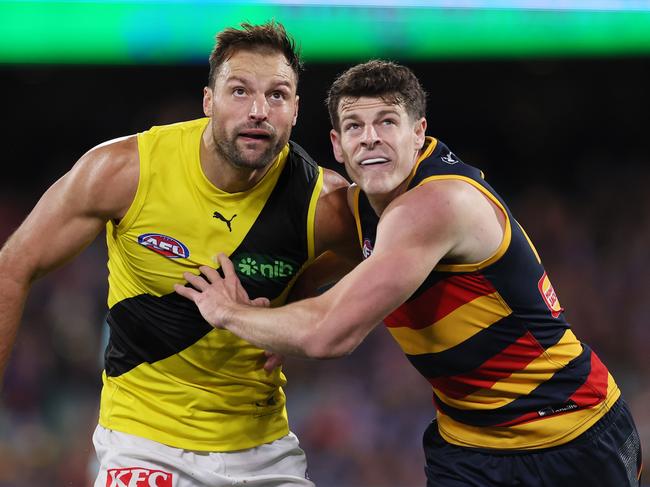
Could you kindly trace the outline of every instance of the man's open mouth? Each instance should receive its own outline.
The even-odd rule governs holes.
[[[385,163],[389,161],[387,158],[381,157],[373,157],[375,158],[370,158],[362,160],[359,165],[365,166],[372,165],[381,164]]]
[[[268,132],[264,131],[245,131],[238,133],[240,137],[253,139],[260,140],[265,140],[269,139],[272,135]]]

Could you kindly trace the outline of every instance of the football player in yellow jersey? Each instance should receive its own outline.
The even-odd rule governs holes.
[[[227,256],[219,255],[225,278],[209,268],[202,268],[206,278],[184,273],[191,286],[175,285],[176,292],[195,302],[208,322],[276,352],[316,358],[335,357],[350,353],[382,319],[410,362],[431,384],[437,416],[424,435],[427,487],[556,487],[562,485],[615,487],[639,485],[641,462],[639,438],[633,420],[613,378],[596,354],[573,334],[536,249],[499,195],[484,179],[481,171],[463,162],[440,141],[426,135],[426,96],[415,75],[406,67],[383,61],[372,61],[350,68],[333,83],[328,96],[334,154],[356,184],[349,191],[349,205],[356,219],[359,243],[365,260],[323,295],[273,309],[252,308]]]
[[[301,65],[295,44],[280,24],[272,22],[261,25],[242,24],[242,29],[229,28],[219,33],[210,60],[210,78],[203,97],[204,119],[164,126],[103,143],[82,156],[72,169],[47,190],[31,213],[0,252],[0,372],[4,371],[18,328],[27,294],[33,281],[71,259],[106,229],[109,258],[109,323],[112,335],[107,349],[99,423],[94,436],[100,467],[95,486],[230,486],[313,486],[306,474],[306,460],[295,436],[289,431],[282,388],[285,381],[274,356],[262,371],[263,351],[229,333],[214,329],[202,319],[196,307],[173,292],[173,284],[182,278],[182,272],[210,264],[216,248],[238,260],[248,293],[283,303],[300,272],[326,250],[355,259],[354,222],[346,206],[347,181],[334,172],[320,168],[289,137],[298,115],[298,77]]]

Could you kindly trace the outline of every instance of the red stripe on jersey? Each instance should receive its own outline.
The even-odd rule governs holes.
[[[403,304],[383,320],[387,327],[408,327],[414,329],[421,329],[429,326],[443,318],[455,310],[479,297],[497,292],[491,284],[482,274],[464,274],[450,277],[437,283],[416,298]]]
[[[496,355],[485,362],[478,368],[467,374],[433,379],[429,379],[430,384],[453,399],[460,399],[480,389],[488,389],[497,381],[505,378],[527,366],[530,362],[541,355],[544,350],[530,332],[526,332],[523,336]]]
[[[515,418],[509,421],[499,424],[494,426],[500,427],[504,427],[516,425],[521,424],[540,419],[543,417],[536,411],[532,412],[526,413]]]
[[[592,350],[591,355],[591,369],[586,381],[569,399],[573,401],[580,407],[585,407],[592,406],[604,400],[607,394],[608,382],[608,370]]]

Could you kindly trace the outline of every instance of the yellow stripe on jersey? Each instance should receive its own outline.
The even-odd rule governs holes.
[[[323,169],[319,167],[319,173],[315,188],[311,196],[309,206],[307,220],[307,230],[308,256],[309,260],[313,260],[315,257],[315,246],[314,242],[315,236],[315,230],[314,225],[317,202],[323,186]]]
[[[494,409],[504,406],[521,397],[529,394],[542,383],[548,380],[556,373],[558,369],[563,367],[582,353],[582,346],[571,330],[567,329],[560,340],[554,345],[545,350],[540,356],[530,362],[525,368],[497,381],[488,389],[481,389],[460,399],[451,398],[435,388],[436,395],[445,403],[457,409],[480,410],[487,410]]]
[[[355,185],[353,191],[353,211],[357,229],[359,239],[360,247],[363,248],[363,240],[361,224],[359,212],[359,199],[361,188]]]
[[[419,167],[421,163],[431,155],[434,151],[438,144],[438,140],[430,136],[425,136],[425,147],[424,151],[418,158],[411,172],[406,181],[406,187],[408,187],[415,176]]]
[[[388,327],[390,332],[406,354],[413,355],[436,353],[449,349],[463,342],[503,318],[511,314],[511,310],[495,292],[477,298],[456,309],[435,323],[422,329],[414,329],[406,327]],[[462,319],[463,326],[457,326]]]
[[[543,419],[506,427],[477,427],[461,423],[440,412],[437,416],[439,431],[444,439],[453,444],[466,447],[481,448],[493,448],[501,450],[512,449],[534,449],[554,447],[575,439],[596,423],[613,405],[620,396],[620,391],[612,377],[608,373],[608,386],[606,399],[595,406],[553,416],[544,417]]]

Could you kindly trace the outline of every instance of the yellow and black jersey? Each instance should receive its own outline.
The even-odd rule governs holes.
[[[209,119],[202,119],[154,128],[137,135],[140,164],[139,183],[134,201],[119,224],[107,224],[110,340],[106,351],[100,414],[100,425],[147,438],[172,446],[191,450],[230,451],[253,447],[274,440],[288,433],[284,392],[285,376],[278,370],[267,374],[262,368],[263,352],[225,330],[216,330],[203,320],[194,303],[173,293],[173,284],[183,282],[183,271],[198,272],[199,265],[216,265],[213,258],[220,251],[231,257],[243,286],[251,298],[266,296],[276,305],[283,303],[296,276],[314,257],[314,214],[322,183],[322,170],[293,141],[287,144],[263,178],[250,190],[229,194],[213,186],[202,171],[199,156],[200,139]]]
[[[441,435],[450,443],[472,447],[506,449],[523,449],[549,447],[565,443],[578,436],[604,415],[621,393],[607,369],[589,347],[579,342],[570,329],[550,280],[532,243],[503,201],[484,179],[481,171],[460,161],[443,143],[429,137],[425,151],[419,159],[410,177],[408,189],[440,180],[460,180],[472,185],[502,211],[506,221],[503,241],[495,254],[481,263],[456,265],[441,261],[408,301],[384,319],[385,324],[412,364],[432,384]],[[357,190],[355,197],[355,212],[363,253],[366,258],[372,253],[378,220],[365,195]]]

